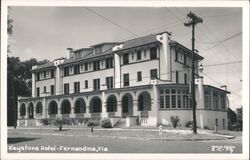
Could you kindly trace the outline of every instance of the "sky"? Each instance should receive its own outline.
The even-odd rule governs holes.
[[[188,20],[186,15],[191,11],[203,18],[203,23],[197,24],[195,31],[195,47],[204,58],[202,63],[204,67],[203,75],[205,84],[212,85],[219,88],[223,85],[227,85],[227,90],[232,93],[229,95],[230,107],[234,110],[242,105],[242,23],[242,12],[241,8],[205,8],[149,7],[67,7],[27,7],[20,6],[16,7],[10,7],[9,14],[14,21],[13,35],[9,38],[9,42],[11,49],[11,56],[17,56],[22,60],[26,60],[32,58],[36,58],[39,60],[47,59],[52,60],[61,57],[66,57],[68,47],[75,49],[87,47],[103,42],[119,42],[145,35],[167,31],[172,33],[172,39],[191,49],[191,28],[183,26]]]

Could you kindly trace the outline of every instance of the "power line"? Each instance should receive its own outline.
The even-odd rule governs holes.
[[[228,62],[223,63],[211,64],[205,65],[202,67],[211,67],[224,65],[228,65],[233,64],[242,63],[241,59],[240,61]]]
[[[138,35],[132,32],[126,28],[116,23],[104,16],[89,8],[86,7],[84,8],[91,12],[100,17],[106,20],[112,24],[118,27],[131,34],[137,37]]]
[[[204,52],[208,50],[212,49],[226,42],[227,41],[232,39],[242,34],[242,32],[239,32],[221,41],[218,41],[217,44],[216,44],[213,46],[208,48],[203,51]]]

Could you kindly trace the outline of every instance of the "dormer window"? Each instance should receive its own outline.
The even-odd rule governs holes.
[[[102,45],[100,46],[95,47],[95,54],[98,54],[103,52],[103,46]]]

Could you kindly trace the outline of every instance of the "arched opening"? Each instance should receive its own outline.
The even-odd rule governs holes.
[[[36,113],[38,114],[42,114],[42,103],[40,102],[39,101],[36,105]]]
[[[128,94],[125,94],[122,98],[122,117],[131,116],[133,115],[133,99],[132,95],[127,93]]]
[[[67,114],[71,113],[71,105],[69,101],[70,100],[65,99],[65,101],[64,99],[61,105],[61,113],[63,114]]]
[[[33,103],[30,103],[28,107],[28,118],[30,119],[34,118],[34,107]]]
[[[20,111],[20,116],[25,116],[26,114],[26,107],[24,103],[23,103],[20,108],[19,113]]]
[[[73,109],[75,109],[75,113],[85,113],[86,111],[86,104],[83,98],[80,98],[76,100],[75,104],[75,108]]]
[[[107,102],[107,112],[116,112],[117,110],[117,100],[115,95],[112,95],[108,97]]]
[[[141,111],[150,111],[151,109],[151,97],[149,93],[148,92],[144,92],[140,94],[138,98],[138,110]]]
[[[100,98],[98,97],[93,97],[90,102],[90,113],[98,113],[102,112],[102,102]]]
[[[49,114],[57,114],[58,112],[58,107],[56,101],[51,101],[49,104]]]

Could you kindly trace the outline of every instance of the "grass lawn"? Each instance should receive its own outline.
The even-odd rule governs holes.
[[[94,136],[112,138],[126,138],[147,139],[156,139],[177,140],[218,140],[225,139],[224,137],[206,134],[194,134],[189,132],[185,134],[170,132],[162,132],[162,136],[161,134],[160,136],[158,131],[146,130],[107,130],[99,130],[96,128],[94,128],[94,133],[91,133],[91,132],[90,128],[84,127],[86,128],[78,129],[70,129],[64,126],[62,132],[55,128],[42,129],[12,129],[8,130],[8,133],[17,134],[33,134],[40,135],[38,134],[44,135],[65,136]]]

